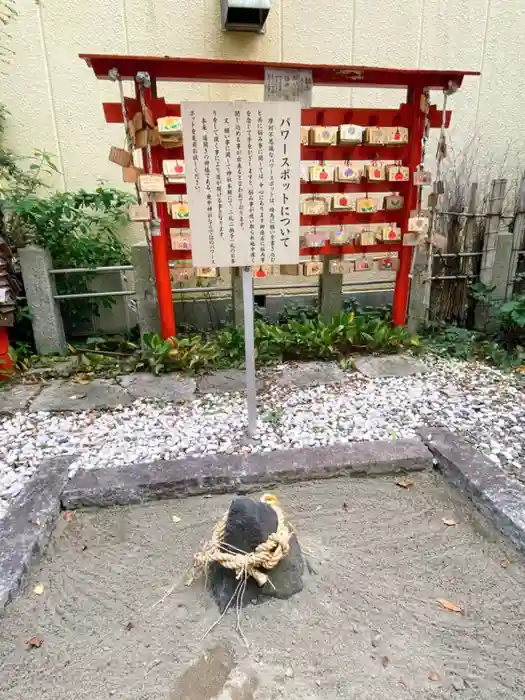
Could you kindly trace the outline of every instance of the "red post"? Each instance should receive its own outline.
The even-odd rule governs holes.
[[[405,325],[406,319],[410,285],[410,273],[413,251],[412,247],[402,246],[399,254],[400,264],[396,278],[396,282],[393,300],[392,315],[394,325]],[[412,123],[410,130],[410,148],[407,165],[410,169],[411,178],[421,162],[422,152],[422,141],[424,130],[424,114],[419,107],[423,90],[423,86],[407,90],[407,104],[411,105],[413,110]],[[418,187],[411,184],[407,190],[407,198],[401,223],[402,233],[406,233],[411,210],[417,206]]]
[[[171,281],[169,267],[169,246],[168,239],[169,231],[167,221],[167,204],[158,202],[157,207],[158,214],[160,221],[160,230],[153,230],[151,240],[153,263],[160,321],[160,327],[162,338],[168,338],[176,334],[174,308],[171,287]],[[160,147],[153,147],[151,151],[151,173],[162,174],[162,161]],[[151,77],[151,88],[144,88],[144,95],[146,106],[151,109],[153,99],[156,95],[156,87],[155,78]],[[149,170],[144,148],[143,156],[145,171]],[[136,94],[139,99],[138,85],[136,83]]]
[[[0,327],[0,379],[7,379],[14,364],[9,354],[9,341],[7,328],[3,327]]]

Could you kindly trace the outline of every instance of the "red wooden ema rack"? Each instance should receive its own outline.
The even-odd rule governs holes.
[[[352,123],[364,126],[403,126],[409,128],[409,144],[401,147],[358,145],[338,145],[325,148],[301,146],[302,160],[395,160],[410,168],[411,175],[420,164],[424,126],[424,115],[420,108],[420,101],[424,88],[446,90],[451,82],[459,87],[465,75],[480,75],[474,72],[394,69],[357,66],[306,64],[163,57],[81,54],[80,58],[86,61],[99,79],[109,79],[110,71],[117,70],[121,80],[135,80],[136,98],[125,98],[126,115],[130,119],[140,109],[136,76],[138,72],[148,72],[152,87],[144,91],[146,105],[155,119],[166,116],[180,116],[180,105],[166,103],[157,93],[157,81],[241,83],[264,83],[266,69],[312,70],[313,85],[407,88],[406,102],[398,109],[311,108],[302,110],[302,125],[307,126],[323,125],[334,126],[344,123]],[[169,229],[188,227],[189,221],[172,221],[164,202],[158,206],[161,229],[160,236],[153,237],[152,246],[162,336],[167,337],[175,334],[175,323],[168,263],[170,259],[191,257],[191,252],[172,251]],[[364,248],[357,246],[324,246],[320,248],[302,250],[301,253],[318,255],[372,251],[396,250],[399,254],[400,264],[396,279],[393,307],[394,324],[405,324],[412,249],[401,245],[382,244]],[[333,213],[320,217],[301,216],[301,225],[333,225],[355,223],[398,223],[405,232],[410,212],[417,202],[417,188],[410,183],[395,184],[395,190],[404,194],[404,209],[399,212],[379,211],[371,216],[355,213]],[[387,182],[361,184],[323,183],[301,183],[301,193],[330,192],[387,192],[393,189]],[[156,146],[152,151],[152,173],[162,173],[163,159],[184,159],[183,149],[165,149]],[[104,103],[105,120],[110,123],[123,123],[121,103]],[[442,113],[432,106],[429,115],[431,128],[441,127]],[[167,193],[184,195],[185,185],[167,185]],[[445,124],[449,126],[451,114],[447,111]]]

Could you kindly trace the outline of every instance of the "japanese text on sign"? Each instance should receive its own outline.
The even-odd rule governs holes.
[[[182,103],[183,134],[186,162],[186,177],[191,224],[193,265],[197,267],[222,266],[244,266],[268,264],[295,264],[299,258],[300,120],[300,104],[284,102],[274,103],[211,102]]]
[[[304,108],[311,107],[312,99],[312,72],[309,70],[290,70],[266,68],[264,85],[265,91],[265,101],[299,101]]]

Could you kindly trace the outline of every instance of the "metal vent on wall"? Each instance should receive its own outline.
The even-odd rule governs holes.
[[[256,32],[260,33],[264,32],[264,26],[269,12],[271,8],[271,0],[221,0],[221,6],[222,28],[227,31],[239,31]]]

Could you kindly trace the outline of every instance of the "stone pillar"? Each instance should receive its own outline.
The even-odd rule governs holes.
[[[331,259],[339,259],[339,255],[325,255],[323,258],[323,271],[319,281],[319,312],[320,316],[323,320],[327,321],[342,310],[343,306],[343,274],[332,274],[329,268]]]
[[[232,303],[232,318],[234,326],[238,328],[242,328],[244,324],[244,308],[243,295],[242,272],[242,268],[234,267],[236,268],[231,268]]]
[[[483,253],[480,272],[480,282],[489,287],[493,286],[493,275],[497,244],[501,222],[501,215],[507,184],[505,178],[492,181],[487,217],[487,229],[484,237],[483,246]]]
[[[49,252],[37,246],[28,246],[19,250],[19,255],[22,274],[28,306],[32,321],[33,332],[37,351],[40,355],[52,354],[67,355],[67,346],[59,303],[55,300],[56,290],[54,276],[49,272],[52,268],[52,261]]]
[[[509,266],[506,295],[507,300],[511,298],[514,292],[514,285],[518,264],[519,250],[521,246],[523,233],[525,230],[525,173],[521,179],[518,195],[518,200],[517,213],[514,220],[513,227],[513,249]]]
[[[160,333],[160,322],[158,306],[156,296],[153,270],[150,251],[147,242],[134,244],[131,249],[132,264],[134,269],[135,293],[137,308],[137,318],[141,336],[145,333],[149,332]]]
[[[492,269],[492,287],[494,287],[494,296],[499,299],[505,299],[507,292],[507,285],[509,274],[509,269],[513,253],[513,233],[501,233],[497,236],[496,243],[496,249]]]
[[[501,259],[498,265],[499,272],[496,272],[496,259],[498,248],[500,248],[500,258],[505,257],[506,253],[507,243],[503,242],[501,246],[497,245],[499,238],[509,234],[499,233],[501,222],[501,215],[507,184],[505,179],[492,180],[487,217],[487,227],[483,241],[483,247],[480,271],[480,282],[490,288],[494,287],[496,282],[495,273],[501,275]],[[490,309],[478,302],[475,311],[475,327],[479,330],[487,330],[491,322]],[[508,272],[512,250],[510,250],[505,275],[505,287],[501,298],[505,297]],[[501,293],[501,284],[498,285]]]
[[[411,277],[410,286],[407,327],[410,333],[417,333],[425,322],[426,318],[426,285],[431,283],[428,279],[427,262],[427,250],[416,248],[414,252],[414,258]]]

